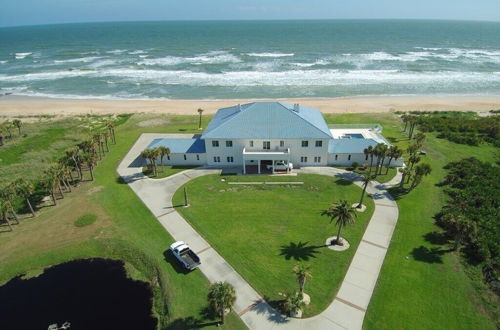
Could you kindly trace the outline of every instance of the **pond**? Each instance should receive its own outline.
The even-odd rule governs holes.
[[[151,315],[152,307],[152,292],[148,283],[127,278],[123,261],[95,258],[71,261],[48,268],[40,276],[28,279],[14,278],[0,288],[0,329],[47,329],[49,325],[57,323],[60,327],[64,322],[70,322],[70,329],[156,329],[157,320]]]

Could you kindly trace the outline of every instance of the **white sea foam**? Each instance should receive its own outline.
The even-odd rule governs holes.
[[[128,52],[129,55],[136,55],[143,54],[147,53],[143,50],[136,50]]]
[[[0,64],[5,64],[8,62],[5,60],[0,60]]]
[[[23,59],[33,54],[32,52],[25,52],[23,53],[15,53],[15,58],[18,59]]]
[[[321,59],[317,60],[315,62],[309,63],[296,62],[290,63],[290,65],[298,67],[307,67],[320,66],[329,65],[331,62],[329,60],[325,59]]]
[[[57,64],[74,63],[87,63],[92,62],[96,60],[103,58],[101,57],[95,56],[91,56],[89,57],[85,57],[69,59],[61,60],[54,60],[53,62]]]
[[[127,51],[127,50],[120,49],[116,49],[114,50],[106,51],[106,53],[111,54],[121,54]]]
[[[207,53],[191,57],[168,56],[160,58],[147,58],[137,63],[139,65],[150,65],[169,66],[173,66],[186,63],[195,65],[210,64],[238,63],[242,60],[234,55],[227,52],[221,51],[212,51]]]
[[[291,57],[295,55],[294,53],[276,53],[268,52],[265,52],[261,53],[247,53],[246,55],[254,57],[277,57],[275,58],[282,57]]]

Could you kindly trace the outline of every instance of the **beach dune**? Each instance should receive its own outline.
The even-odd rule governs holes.
[[[261,100],[251,99],[203,100],[118,100],[96,99],[68,99],[46,98],[7,95],[0,97],[0,116],[5,117],[48,115],[68,116],[86,114],[139,113],[155,113],[195,115],[198,108],[204,109],[206,114],[214,114],[219,108]],[[421,111],[446,110],[483,112],[500,109],[500,96],[375,96],[373,97],[317,98],[283,99],[276,100],[291,103],[297,103],[318,109],[325,113],[369,113],[420,110]]]

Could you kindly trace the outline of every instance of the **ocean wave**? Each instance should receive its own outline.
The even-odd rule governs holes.
[[[92,62],[96,60],[100,59],[103,57],[93,56],[88,56],[90,57],[85,57],[69,59],[61,60],[54,60],[53,62],[57,64],[74,63],[87,63]]]
[[[128,53],[129,55],[133,55],[146,54],[146,51],[142,50],[136,50],[132,51],[129,51]]]
[[[32,52],[25,52],[23,53],[16,53],[14,54],[16,59],[23,59],[33,54]]]
[[[246,55],[254,57],[291,57],[295,55],[294,53],[278,53],[265,52],[261,53],[246,53]]]
[[[127,52],[127,50],[121,49],[116,49],[114,50],[106,51],[106,53],[111,54],[121,54]]]
[[[5,64],[9,61],[4,60],[0,60],[0,64]]]
[[[158,58],[146,58],[136,64],[141,65],[145,65],[149,66],[153,65],[164,66],[173,66],[181,64],[190,64],[195,65],[210,64],[241,63],[241,59],[234,55],[227,52],[221,51],[212,51],[207,53],[191,57],[187,57],[169,56]]]
[[[332,64],[330,63],[332,62],[326,59],[319,59],[314,62],[310,63],[296,62],[289,63],[290,65],[298,67],[305,67],[322,66]]]

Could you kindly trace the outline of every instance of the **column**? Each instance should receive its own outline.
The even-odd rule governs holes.
[[[245,154],[243,154],[243,174],[246,174],[246,165]]]
[[[261,165],[261,161],[259,158],[258,163],[258,174],[261,174],[261,169],[260,171]]]

